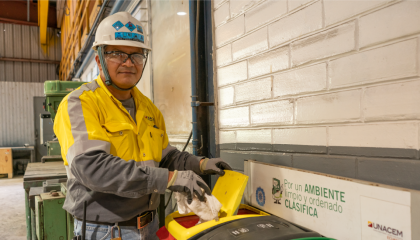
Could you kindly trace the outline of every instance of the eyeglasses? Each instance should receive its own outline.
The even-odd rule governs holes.
[[[128,54],[123,52],[115,51],[110,51],[108,52],[104,52],[105,55],[106,53],[106,58],[111,61],[118,64],[121,64],[126,62],[129,57],[131,61],[131,62],[136,65],[144,65],[147,57],[147,53],[145,54],[138,53]]]

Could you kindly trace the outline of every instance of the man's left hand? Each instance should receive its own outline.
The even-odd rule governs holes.
[[[222,176],[225,174],[224,170],[232,170],[232,169],[229,164],[224,161],[223,159],[219,158],[214,158],[210,159],[206,158],[201,161],[200,162],[200,169],[203,174],[217,174]]]

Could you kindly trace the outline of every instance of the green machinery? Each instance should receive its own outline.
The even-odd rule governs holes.
[[[62,208],[65,200],[67,175],[64,164],[60,161],[42,163],[38,162],[34,163],[29,163],[23,179],[23,184],[25,191],[26,223],[27,223],[27,240],[47,240],[52,239],[67,240],[71,240],[73,235],[73,220],[69,214]]]
[[[46,81],[44,84],[44,94],[46,97],[44,105],[44,109],[51,114],[41,114],[41,122],[50,120],[54,121],[59,105],[64,97],[72,91],[81,86],[84,82],[60,81]],[[52,141],[48,141],[44,143],[47,148],[47,154],[49,155],[43,157],[41,161],[43,162],[52,161],[61,161],[61,148],[57,139]],[[42,128],[42,123],[41,126],[41,131],[43,131]]]
[[[62,208],[65,197],[62,192],[52,191],[47,193],[42,193],[38,196],[35,196],[35,212],[37,217],[36,220],[36,225],[38,226],[36,229],[36,234],[38,239],[66,239],[66,221],[57,221],[57,219],[66,219],[66,211]]]
[[[71,240],[73,237],[73,217],[62,208],[64,203],[67,191],[66,186],[67,176],[64,164],[63,165],[61,154],[61,148],[57,140],[44,142],[47,147],[48,155],[42,158],[42,163],[29,163],[23,179],[23,184],[25,191],[26,221],[27,225],[27,240],[47,240],[51,239],[58,240]],[[54,121],[59,105],[63,98],[68,94],[83,84],[83,82],[57,81],[46,81],[44,84],[44,92],[46,99],[44,105],[45,110],[51,114],[41,114],[41,121]]]
[[[76,89],[81,86],[84,82],[63,81],[59,81],[57,80],[55,81],[46,81],[44,84],[44,94],[46,97],[45,106],[45,110],[49,112],[53,121],[55,117],[59,106],[59,105],[64,97],[72,91]]]

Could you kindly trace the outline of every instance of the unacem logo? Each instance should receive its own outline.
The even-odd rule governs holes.
[[[387,227],[383,225],[376,223],[375,223],[368,221],[368,227],[384,232],[397,236],[403,237],[403,231],[401,231],[391,227]]]

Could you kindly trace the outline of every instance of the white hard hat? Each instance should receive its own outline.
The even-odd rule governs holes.
[[[95,37],[95,41],[92,47],[93,50],[97,50],[97,47],[101,45],[113,45],[124,46],[139,47],[145,49],[151,50],[151,48],[149,47],[147,39],[144,33],[143,27],[140,21],[131,16],[128,12],[118,12],[102,20],[97,29]]]

